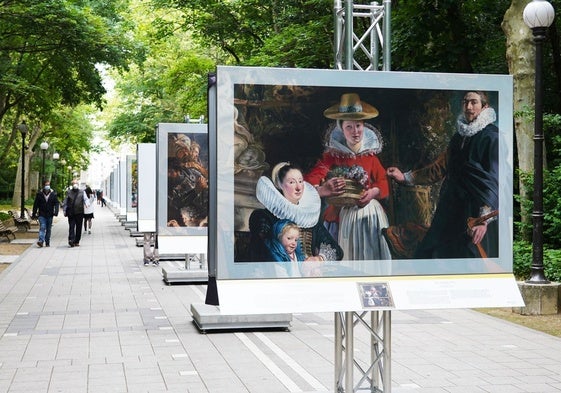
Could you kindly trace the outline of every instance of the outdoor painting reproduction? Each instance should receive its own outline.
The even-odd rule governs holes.
[[[511,271],[512,163],[511,84],[502,76],[475,76],[427,74],[423,83],[407,74],[370,73],[366,76],[351,72],[338,72],[346,78],[328,78],[333,72],[308,70],[310,74],[296,73],[291,70],[255,70],[251,74],[227,69],[218,75],[218,90],[225,93],[218,95],[218,167],[232,169],[218,173],[218,215],[228,220],[218,229],[218,237],[233,247],[219,247],[228,262],[228,272],[234,276],[264,278],[373,276],[494,273]]]

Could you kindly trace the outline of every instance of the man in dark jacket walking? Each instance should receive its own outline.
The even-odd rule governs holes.
[[[59,211],[60,205],[56,192],[50,188],[50,181],[45,181],[42,190],[37,193],[34,202],[32,212],[32,217],[38,219],[40,225],[39,232],[39,237],[37,243],[37,247],[43,247],[44,243],[46,247],[50,246],[51,229],[54,216],[57,216]]]
[[[67,191],[66,198],[64,204],[64,215],[68,218],[69,230],[68,242],[70,247],[79,246],[82,230],[84,215],[84,206],[86,202],[86,198],[84,196],[85,192],[79,189],[79,185],[77,181],[73,179],[71,189]]]

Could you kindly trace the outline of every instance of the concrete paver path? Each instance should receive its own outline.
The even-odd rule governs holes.
[[[55,393],[150,392],[235,393],[333,392],[334,387],[333,314],[294,314],[291,331],[249,331],[200,334],[192,323],[190,304],[204,302],[205,285],[165,285],[160,267],[142,265],[142,250],[109,208],[97,207],[91,234],[83,234],[80,247],[69,248],[67,244],[67,222],[62,216],[56,220],[50,248],[30,247],[0,275],[0,393]],[[420,393],[537,392],[542,393],[561,392],[561,340],[557,338],[469,310],[392,312],[392,391]],[[368,335],[357,329],[355,348],[358,357],[369,358]]]

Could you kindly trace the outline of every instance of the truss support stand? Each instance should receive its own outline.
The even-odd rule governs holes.
[[[334,23],[335,69],[360,70],[373,71],[382,70],[391,71],[391,46],[389,40],[391,33],[391,0],[383,0],[383,5],[376,1],[369,4],[353,4],[353,0],[345,0],[344,7],[342,0],[334,0]],[[355,18],[369,18],[364,31],[356,31],[354,22]],[[361,22],[356,29],[361,29]],[[382,54],[380,62],[380,47]]]
[[[335,327],[335,393],[353,393],[361,391],[367,391],[373,393],[391,393],[391,311],[385,310],[358,313],[354,312],[335,313],[334,323]],[[369,362],[354,356],[355,331],[359,328],[364,328],[370,336],[370,353]]]

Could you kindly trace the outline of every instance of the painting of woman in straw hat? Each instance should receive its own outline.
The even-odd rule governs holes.
[[[361,100],[357,93],[345,93],[340,98],[340,102],[327,108],[323,116],[336,121],[329,133],[323,155],[312,169],[306,174],[305,179],[316,188],[320,196],[324,198],[329,205],[324,214],[324,218],[331,228],[332,233],[340,245],[347,260],[386,260],[391,259],[389,248],[380,230],[389,226],[385,211],[379,201],[389,196],[389,187],[384,168],[376,155],[382,151],[382,139],[377,129],[364,121],[378,116],[378,110],[373,106]]]

